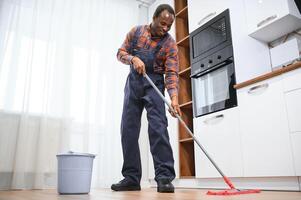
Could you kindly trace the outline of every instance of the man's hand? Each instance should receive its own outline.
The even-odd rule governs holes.
[[[169,108],[169,110],[170,114],[174,117],[176,117],[176,113],[177,114],[181,116],[182,115],[178,102],[178,98],[177,96],[173,96],[171,100],[171,105],[174,111],[173,113]]]
[[[145,65],[143,61],[139,58],[135,56],[134,56],[132,60],[132,63],[135,70],[140,74],[144,74],[145,72]]]

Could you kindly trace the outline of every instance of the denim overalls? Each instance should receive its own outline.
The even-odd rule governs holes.
[[[172,181],[175,177],[173,153],[170,145],[167,127],[167,121],[164,102],[144,77],[136,72],[132,67],[128,76],[124,91],[124,101],[121,126],[121,136],[124,162],[123,164],[122,173],[124,177],[135,184],[140,184],[141,176],[141,167],[140,152],[138,142],[141,124],[141,116],[144,106],[147,112],[148,126],[149,141],[155,169],[155,180],[157,181],[161,179]],[[157,54],[168,37],[168,34],[162,39],[159,42],[156,48],[151,50],[139,48],[137,45],[137,41],[140,34],[140,30],[138,26],[131,47],[131,54],[139,58],[144,62],[146,69],[148,75],[163,94],[165,88],[163,74],[155,73],[153,66]]]

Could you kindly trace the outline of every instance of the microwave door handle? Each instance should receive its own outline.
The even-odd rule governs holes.
[[[200,25],[208,18],[215,15],[216,13],[217,12],[212,12],[210,13],[201,19],[197,24]]]

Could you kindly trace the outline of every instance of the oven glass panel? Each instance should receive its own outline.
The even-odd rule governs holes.
[[[227,37],[226,32],[226,19],[222,18],[205,29],[201,31],[192,38],[193,46],[193,58],[195,58],[204,53],[208,51],[226,41]]]
[[[195,88],[198,91],[195,91],[195,99],[194,103],[195,103],[198,110],[204,107],[209,107],[210,109],[210,105],[212,105],[216,103],[222,102],[230,98],[229,91],[229,76],[227,68],[227,66],[218,69],[200,77],[196,78],[194,78],[194,82]],[[208,110],[210,112],[214,110]]]

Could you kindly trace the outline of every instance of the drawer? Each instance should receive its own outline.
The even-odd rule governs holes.
[[[283,86],[284,92],[286,92],[297,89],[301,89],[301,68],[294,70],[286,73],[282,75],[283,77]]]

